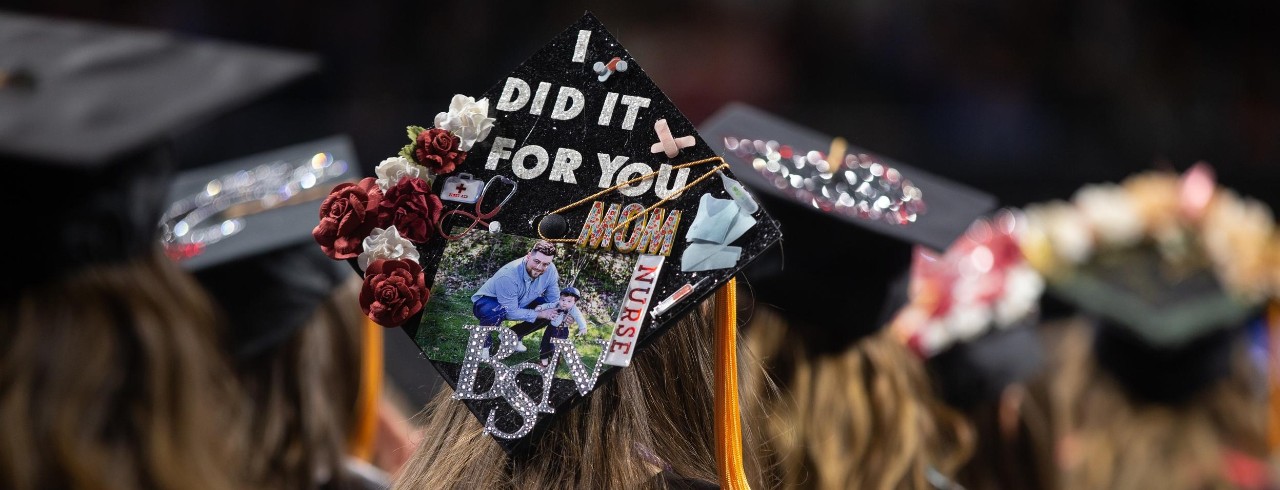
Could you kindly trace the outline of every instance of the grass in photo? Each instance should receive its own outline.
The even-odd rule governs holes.
[[[544,335],[571,339],[587,366],[594,366],[603,350],[594,340],[609,339],[636,258],[619,254],[580,249],[572,245],[553,244],[533,238],[476,230],[447,245],[435,275],[430,300],[426,305],[416,341],[428,358],[440,362],[462,363],[469,332],[465,325],[499,325],[521,335],[525,351],[514,353],[503,361],[507,366],[525,362],[537,363],[550,357],[543,344]],[[557,368],[557,377],[569,379],[567,368],[562,361]]]

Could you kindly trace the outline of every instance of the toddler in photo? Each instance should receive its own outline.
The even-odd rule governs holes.
[[[543,340],[538,350],[538,361],[546,365],[556,350],[552,344],[552,339],[567,339],[569,325],[564,325],[564,318],[571,317],[577,324],[577,334],[581,335],[586,333],[586,320],[582,319],[582,312],[576,307],[583,295],[575,287],[561,288],[561,297],[558,302],[540,304],[534,308],[534,311],[542,311],[553,310],[557,313],[549,320],[539,320],[534,323],[531,330],[537,330],[543,326],[547,326],[547,330],[543,335]],[[518,330],[516,334],[522,334]]]

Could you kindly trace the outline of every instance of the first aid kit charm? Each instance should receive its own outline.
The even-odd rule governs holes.
[[[440,198],[444,200],[465,203],[475,203],[481,194],[485,186],[484,181],[476,179],[470,174],[462,173],[457,175],[449,177],[445,182],[440,192]]]

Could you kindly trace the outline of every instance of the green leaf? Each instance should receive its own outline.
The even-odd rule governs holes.
[[[409,139],[416,141],[417,138],[420,133],[426,130],[426,129],[420,126],[412,125],[407,127],[407,132]]]
[[[400,152],[400,156],[412,162],[417,163],[414,154],[413,148],[415,144],[409,144],[404,146]]]

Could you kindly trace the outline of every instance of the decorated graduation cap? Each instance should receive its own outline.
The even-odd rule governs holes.
[[[350,141],[344,136],[335,136],[178,173],[169,189],[167,204],[160,221],[161,239],[166,253],[192,272],[217,301],[227,316],[230,351],[240,358],[250,358],[292,337],[342,282],[353,276],[350,266],[330,259],[315,247],[311,237],[316,207],[336,183],[357,181],[357,165]]]
[[[958,343],[973,340],[994,329],[1006,329],[1033,319],[1045,283],[1037,271],[1024,259],[1018,244],[1020,229],[1018,214],[1002,209],[991,218],[980,218],[941,255],[919,249],[915,251],[909,277],[909,302],[892,325],[895,331],[914,352],[925,358],[933,357]]]
[[[992,216],[978,219],[941,254],[918,247],[913,253],[905,304],[893,318],[890,327],[894,335],[927,363],[945,400],[957,407],[968,409],[982,402],[996,400],[1007,386],[1027,379],[1039,371],[1045,356],[1034,324],[1039,320],[1039,304],[1044,287],[1043,277],[1024,259],[1018,242],[1026,227],[1024,217],[1012,210],[1000,210]]]
[[[40,208],[16,214],[16,229],[40,230],[42,253],[59,259],[42,265],[42,274],[12,274],[3,282],[6,289],[24,287],[39,278],[53,278],[92,264],[120,262],[152,251],[172,159],[167,149],[169,138],[316,69],[313,58],[296,54],[210,41],[193,41],[168,34],[4,13],[0,15],[0,109],[0,158],[15,181],[46,184],[17,186],[3,197],[15,209]],[[24,252],[14,249],[9,256],[21,256]]]
[[[1177,403],[1229,372],[1230,353],[1240,327],[1255,317],[1265,302],[1274,301],[1280,282],[1280,244],[1270,210],[1263,204],[1216,185],[1209,166],[1201,162],[1180,176],[1169,172],[1151,172],[1134,175],[1118,184],[1093,184],[1080,189],[1069,202],[1054,202],[1026,207],[1027,229],[1020,243],[1028,260],[1048,278],[1049,291],[1095,319],[1100,327],[1094,344],[1098,362],[1118,379],[1129,392],[1148,400]]]
[[[642,65],[589,13],[560,34],[478,98],[459,95],[426,126],[409,126],[406,145],[376,167],[377,176],[336,187],[322,205],[313,237],[330,258],[351,261],[365,276],[361,307],[375,322],[405,329],[496,441],[509,451],[518,448],[552,417],[565,411],[628,364],[633,357],[780,237],[779,229],[690,123],[646,74]]]
[[[909,268],[913,245],[941,251],[963,234],[970,223],[996,206],[993,196],[918,169],[850,146],[843,138],[833,138],[746,105],[731,104],[710,118],[701,131],[713,147],[722,152],[744,185],[756,191],[787,234],[782,247],[751,267],[749,274],[756,302],[777,305],[804,333],[811,348],[842,350],[848,343],[880,329],[889,320],[883,312],[897,310],[888,292],[891,282]]]

